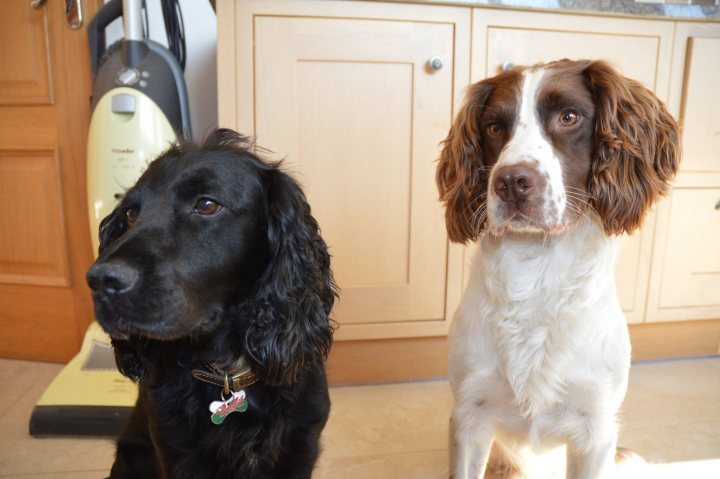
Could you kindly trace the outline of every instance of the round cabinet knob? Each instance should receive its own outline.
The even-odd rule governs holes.
[[[433,56],[428,60],[427,64],[430,70],[435,71],[436,71],[440,70],[443,66],[443,61],[441,57],[437,56]]]
[[[516,65],[514,61],[512,60],[507,60],[502,63],[501,68],[503,72],[513,69]]]

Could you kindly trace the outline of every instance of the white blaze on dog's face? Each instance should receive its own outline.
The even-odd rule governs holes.
[[[462,243],[477,239],[485,230],[499,236],[508,230],[555,235],[566,231],[583,216],[597,217],[608,235],[630,233],[639,227],[650,206],[667,191],[678,167],[680,156],[677,124],[659,99],[639,82],[624,77],[603,61],[580,61],[562,60],[527,68],[516,68],[472,85],[443,145],[436,178],[441,200],[446,204],[446,223],[450,240]]]
[[[512,115],[498,115],[500,109],[493,104],[497,101],[507,103],[508,97],[497,99],[492,94],[482,115],[481,126],[488,143],[503,144],[496,158],[493,149],[488,148],[487,160],[492,165],[489,174],[487,198],[487,223],[491,234],[502,235],[506,230],[526,232],[561,233],[578,218],[586,208],[587,192],[585,187],[590,169],[593,113],[592,96],[583,83],[583,79],[579,72],[558,71],[547,67],[526,69],[512,78],[516,91]],[[563,78],[560,87],[557,82],[559,76]]]

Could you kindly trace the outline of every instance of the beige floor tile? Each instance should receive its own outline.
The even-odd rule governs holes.
[[[109,440],[85,438],[32,438],[28,431],[30,416],[35,403],[60,369],[43,367],[38,370],[35,383],[24,393],[22,399],[13,404],[0,421],[0,477],[19,476],[26,474],[49,474],[56,478],[58,473],[73,473],[66,477],[77,477],[78,471],[109,471],[114,455],[114,443]],[[97,474],[93,477],[105,477]]]
[[[108,477],[108,471],[104,470],[98,470],[94,471],[81,471],[59,472],[35,474],[22,474],[0,475],[0,478],[5,479],[103,479]]]
[[[323,434],[324,450],[314,477],[322,479],[418,479],[447,477],[447,419],[451,411],[452,399],[446,380],[418,383],[332,388],[330,393],[333,403],[330,420]],[[620,440],[621,444],[634,449],[653,463],[632,479],[707,479],[720,477],[720,358],[635,364],[631,372],[630,387],[623,414],[624,427]],[[115,454],[112,441],[100,439],[33,439],[28,434],[28,421],[33,406],[60,366],[0,359],[0,408],[0,478],[35,479],[86,479],[106,477]]]
[[[621,414],[622,428],[619,443],[634,450],[651,462],[669,464],[716,459],[720,458],[720,358],[711,358],[677,361],[653,362],[634,364],[631,370],[629,388]],[[684,463],[683,467],[692,467]],[[720,467],[717,472],[720,478]],[[704,477],[692,475],[688,477]]]
[[[619,443],[623,446],[631,449],[644,457],[647,461],[655,463],[669,463],[713,459],[720,459],[720,422],[710,422],[708,423],[694,423],[665,426],[661,424],[649,425],[643,429],[621,432]]]
[[[40,377],[53,377],[62,369],[62,365],[49,363],[2,359],[0,362],[0,385],[2,385],[2,392],[0,392],[0,419],[5,416],[12,406],[19,401],[26,400],[26,396],[30,388],[37,382]]]
[[[645,429],[648,424],[672,425],[693,422],[720,421],[720,407],[717,402],[708,400],[708,398],[720,398],[720,358],[677,361],[653,362],[635,364],[631,367],[629,388],[621,412],[621,419],[624,430]]]
[[[346,458],[325,458],[320,461],[313,477],[317,479],[342,479],[346,478],[359,479],[435,479],[448,477],[447,462],[447,451],[425,451],[391,454],[377,454]]]
[[[401,453],[415,451],[443,450],[447,448],[447,428],[452,402],[451,394],[446,380],[388,385],[331,388],[332,407],[329,421],[323,435],[324,453],[327,457],[340,458],[368,455]]]

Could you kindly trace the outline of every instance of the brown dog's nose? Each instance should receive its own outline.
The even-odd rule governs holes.
[[[518,164],[501,167],[496,173],[493,185],[493,190],[502,201],[509,202],[521,202],[526,200],[531,192],[540,182],[540,178],[535,170],[523,165]]]
[[[108,294],[119,294],[124,293],[132,289],[135,285],[139,277],[138,270],[123,262],[112,262],[108,263],[102,263],[93,265],[89,270],[87,274],[87,280],[88,284],[93,291]]]

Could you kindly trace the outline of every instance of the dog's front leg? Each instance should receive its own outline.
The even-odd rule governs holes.
[[[491,448],[495,427],[490,419],[490,415],[484,410],[483,406],[473,402],[469,405],[456,405],[450,422],[449,439],[450,471],[452,479],[480,479],[484,477]]]
[[[593,479],[610,478],[615,468],[614,458],[616,453],[617,435],[617,427],[613,424],[606,424],[602,434],[596,434],[587,441],[569,443],[567,450],[567,479]],[[599,426],[595,424],[587,427]]]
[[[147,417],[144,411],[142,402],[139,400],[117,441],[116,458],[111,470],[110,479],[129,479],[161,477],[160,466],[155,453],[155,449],[149,434]]]
[[[610,441],[594,447],[588,451],[578,451],[568,450],[567,479],[590,479],[611,478],[611,473],[614,469],[614,460],[616,448],[616,441]]]

